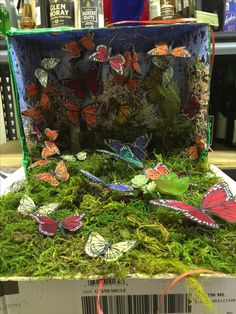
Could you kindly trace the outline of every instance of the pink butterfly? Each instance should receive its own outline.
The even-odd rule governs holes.
[[[54,236],[56,234],[58,227],[62,232],[64,228],[66,230],[67,230],[71,232],[75,231],[82,227],[83,223],[81,220],[84,216],[84,214],[76,215],[74,215],[67,217],[58,223],[58,222],[53,219],[49,217],[37,214],[33,215],[30,215],[35,219],[36,219],[39,224],[39,230],[42,234],[50,236]]]
[[[110,49],[104,45],[100,45],[96,47],[96,52],[89,56],[89,58],[91,61],[102,62],[109,62],[109,64],[112,68],[113,70],[122,75],[123,73],[123,66],[125,63],[125,59],[121,54],[117,54],[111,57],[110,56]]]

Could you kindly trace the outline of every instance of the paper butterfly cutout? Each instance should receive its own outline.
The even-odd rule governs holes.
[[[198,208],[183,202],[175,200],[159,199],[150,201],[149,203],[157,206],[169,208],[174,210],[179,211],[189,219],[194,221],[200,224],[213,228],[218,228],[218,226],[212,218],[207,214],[211,214],[219,217],[229,222],[236,222],[236,203],[234,199],[233,195],[226,183],[219,183],[210,188],[205,194],[202,201],[201,206]]]
[[[133,52],[128,51],[124,53],[124,58],[125,60],[124,67],[131,68],[132,68],[137,72],[140,74],[141,74],[141,72],[138,60],[138,56],[136,52],[135,51]]]
[[[21,112],[22,115],[36,120],[38,119],[42,119],[42,115],[41,110],[40,110],[37,108],[30,108],[26,110]]]
[[[47,71],[51,70],[57,66],[55,65],[58,65],[60,61],[60,59],[56,58],[46,58],[42,60],[41,65],[44,68],[37,68],[35,71],[35,75],[36,77],[39,81],[42,86],[47,87],[48,81],[48,73]]]
[[[203,151],[204,151],[205,147],[203,140],[199,136],[195,139],[195,143],[194,145],[187,148],[186,147],[186,151],[192,159],[197,159],[199,157],[199,153]]]
[[[117,84],[122,86],[126,85],[128,89],[128,90],[132,91],[136,90],[139,85],[139,81],[136,79],[130,78],[120,74],[116,73],[115,78],[116,85]],[[132,108],[131,105],[130,108]]]
[[[56,144],[52,142],[48,141],[46,141],[44,142],[45,146],[42,150],[41,155],[43,159],[46,158],[47,158],[56,154],[60,155],[60,152]]]
[[[88,128],[89,128],[96,124],[97,120],[96,113],[97,113],[97,109],[95,104],[90,104],[85,106],[81,108],[77,106],[77,105],[70,101],[66,101],[65,103],[65,107],[66,109],[65,113],[68,119],[74,124],[78,124],[80,121],[80,116],[85,123],[87,127]]]
[[[35,177],[36,178],[43,181],[48,183],[52,186],[58,186],[61,181],[68,181],[70,176],[67,170],[67,168],[64,161],[62,159],[57,165],[55,169],[55,171],[47,172],[49,173],[44,173],[36,174]]]
[[[32,97],[36,95],[38,92],[38,86],[35,84],[31,84],[27,86],[26,89],[26,94],[28,97]]]
[[[74,155],[61,155],[61,157],[63,160],[70,161],[82,161],[86,160],[87,156],[87,153],[85,152],[80,152]]]
[[[82,227],[83,223],[82,221],[81,221],[84,216],[84,214],[74,215],[68,217],[58,222],[53,219],[52,218],[36,214],[37,215],[31,215],[39,224],[39,231],[43,234],[49,236],[54,236],[59,228],[63,234],[64,230],[66,230],[72,232],[76,231],[77,230]]]
[[[93,40],[94,34],[90,33],[89,33],[84,36],[78,41],[76,41],[70,42],[66,44],[64,49],[69,52],[72,58],[78,58],[80,57],[82,52],[86,50],[94,49],[95,45],[94,46]]]
[[[51,101],[49,97],[46,93],[42,93],[40,97],[39,102],[38,104],[40,108],[45,109],[49,109],[51,106]]]
[[[123,74],[123,66],[125,62],[125,58],[120,54],[117,54],[111,57],[110,56],[110,49],[109,49],[104,45],[100,45],[96,47],[96,52],[89,56],[89,58],[91,61],[102,62],[108,62],[112,69],[116,72],[120,74]]]
[[[137,168],[142,168],[144,167],[142,162],[138,159],[135,156],[130,147],[125,146],[123,147],[122,147],[118,154],[110,151],[105,150],[101,150],[99,149],[96,151],[102,153],[107,154],[116,158],[132,164],[133,165],[139,167]]]
[[[48,215],[50,214],[57,209],[60,205],[61,204],[56,203],[52,203],[42,206],[39,207],[35,205],[34,201],[27,195],[23,195],[22,199],[20,200],[20,204],[17,209],[17,211],[24,215],[29,215],[34,213],[37,214],[44,215]]]
[[[168,168],[163,164],[162,163],[158,163],[154,168],[149,168],[144,170],[145,173],[147,177],[151,180],[158,180],[161,174],[162,175],[168,175],[170,172]]]
[[[80,79],[64,79],[59,81],[59,84],[70,91],[77,99],[84,99],[87,95],[88,93],[94,95],[98,95],[101,90],[102,85],[101,82],[98,77],[99,73],[99,67],[96,63],[88,69],[85,74],[81,75]]]
[[[171,55],[175,57],[189,58],[191,55],[187,48],[183,46],[181,47],[177,47],[173,49],[171,48],[173,47],[167,47],[169,46],[165,43],[157,43],[155,48],[147,52],[149,54],[147,55],[156,56],[162,56]]]
[[[85,251],[88,256],[92,257],[103,256],[105,260],[105,261],[110,262],[114,261],[120,258],[123,254],[124,253],[130,250],[136,246],[137,245],[137,241],[129,241],[119,242],[115,244],[112,244],[112,243],[105,240],[100,234],[96,232],[92,232],[89,236],[87,242],[85,246]]]
[[[128,104],[122,104],[116,99],[112,99],[106,109],[106,113],[110,120],[117,122],[119,124],[124,124],[129,116],[135,111],[136,107],[132,105]],[[117,74],[115,75],[119,75],[119,76],[121,75]]]
[[[152,137],[152,135],[144,134],[136,139],[133,144],[123,144],[121,141],[112,139],[104,140],[104,143],[112,149],[115,153],[120,154],[120,151],[124,148],[130,148],[135,158],[141,160],[145,158],[146,156],[145,150],[150,142]]]
[[[41,166],[47,164],[51,162],[51,160],[45,159],[42,159],[38,160],[30,165],[28,168],[29,169],[36,168],[34,167]]]
[[[46,128],[44,131],[45,135],[47,136],[50,141],[55,141],[58,137],[58,131],[56,130],[51,130],[50,128]]]
[[[102,185],[108,188],[109,189],[119,191],[125,192],[134,190],[133,189],[133,187],[128,185],[121,184],[117,184],[107,183],[103,181],[103,180],[99,178],[87,171],[82,169],[78,170],[84,175],[93,181]]]

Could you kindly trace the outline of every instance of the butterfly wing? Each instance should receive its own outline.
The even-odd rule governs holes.
[[[53,219],[49,217],[44,216],[37,214],[35,215],[31,215],[39,224],[39,230],[42,234],[50,236],[54,236],[56,234],[57,230],[57,222]]]
[[[124,58],[125,60],[124,67],[126,67],[130,68],[132,64],[132,58],[131,53],[132,52],[128,51],[124,53]]]
[[[123,73],[123,66],[125,62],[125,61],[124,57],[120,54],[116,54],[118,55],[113,56],[110,58],[109,59],[109,63],[113,70],[115,70],[115,72],[122,75]]]
[[[26,94],[28,97],[32,97],[36,95],[38,91],[38,86],[36,84],[32,84],[26,87]]]
[[[227,183],[223,182],[218,184],[217,184],[210,188],[206,193],[203,198],[201,206],[205,211],[213,214],[227,221],[231,222],[235,222],[236,220],[236,202],[234,201],[234,197]]]
[[[124,124],[125,123],[128,116],[130,116],[130,115],[134,110],[134,108],[133,107],[129,105],[125,105],[119,104],[119,105],[116,110],[115,117],[116,121],[120,124]]]
[[[59,156],[60,152],[56,144],[52,142],[48,141],[45,141],[45,146],[42,150],[41,155],[44,160],[46,158],[54,155],[57,154],[58,154]]]
[[[169,49],[167,44],[163,43],[158,43],[154,49],[148,51],[147,54],[153,56],[163,56],[168,54],[169,53]]]
[[[65,229],[71,232],[73,232],[77,230],[82,227],[83,223],[82,221],[81,221],[84,216],[84,214],[79,214],[77,215],[73,215],[66,218],[61,221],[61,226]]]
[[[46,87],[48,82],[48,75],[47,71],[43,70],[45,69],[37,68],[35,71],[35,75],[36,77],[39,81],[42,86]]]
[[[75,104],[72,102],[68,100],[65,103],[66,112],[65,114],[68,119],[74,124],[75,124],[75,125],[79,123],[80,116],[79,113],[79,107]]]
[[[88,50],[96,48],[95,47],[93,40],[94,34],[92,33],[88,33],[79,40],[79,44],[81,45]]]
[[[107,248],[106,252],[105,250],[104,259],[109,262],[110,262],[114,261],[118,259],[126,252],[130,250],[136,246],[137,245],[137,241],[125,241],[121,242],[114,244]]]
[[[136,52],[135,51],[133,52],[132,65],[134,70],[140,74],[141,74],[141,71],[138,60],[138,56]]]
[[[39,101],[39,107],[41,107],[43,109],[49,109],[51,106],[51,102],[49,97],[46,93],[42,93]]]
[[[137,159],[129,146],[125,145],[124,145],[121,150],[119,154],[119,158],[136,166],[140,168],[143,168],[143,166],[142,162],[138,159]]]
[[[191,57],[191,55],[187,48],[185,47],[178,47],[171,50],[171,55],[176,57],[187,58]]]
[[[97,120],[96,114],[97,110],[95,104],[91,104],[86,106],[81,109],[81,112],[83,119],[86,123],[87,127],[90,127],[96,124]]]
[[[107,62],[108,60],[108,48],[104,45],[98,45],[96,48],[96,52],[89,56],[89,59],[92,61],[103,62]]]
[[[103,185],[106,185],[106,183],[102,180],[89,172],[85,170],[81,169],[79,171],[84,175],[93,181],[97,183],[99,183]]]
[[[136,139],[133,144],[134,146],[139,148],[143,150],[146,149],[150,142],[152,137],[152,133],[151,135],[145,134],[137,138]]]
[[[121,141],[117,140],[109,139],[105,140],[104,139],[104,143],[114,151],[115,153],[119,154],[124,145]]]
[[[48,137],[49,141],[53,142],[57,139],[58,135],[58,131],[56,130],[51,130],[50,128],[46,128],[44,131],[45,135]]]
[[[89,236],[85,246],[85,251],[88,256],[92,257],[96,257],[100,255],[103,255],[106,248],[109,244],[100,234],[96,232],[92,232]]]
[[[198,149],[196,145],[192,145],[194,146],[187,147],[186,150],[186,151],[193,160],[194,158],[194,160],[198,158]]]
[[[35,108],[28,108],[30,109],[21,112],[22,115],[36,120],[39,119],[43,118],[42,117],[41,111],[39,109]]]
[[[43,215],[49,215],[55,211],[60,205],[59,203],[51,203],[49,204],[45,204],[47,205],[40,206],[36,212],[37,214],[45,216]]]
[[[101,90],[102,85],[101,82],[101,81],[98,76],[99,72],[99,68],[98,64],[94,64],[93,66],[89,68],[89,69],[86,73],[83,79],[84,79],[87,88],[92,95],[98,95]]]
[[[150,204],[175,210],[175,211],[179,211],[189,219],[202,225],[213,228],[218,228],[218,226],[211,217],[210,217],[199,209],[193,206],[186,203],[174,200],[159,199],[157,200],[152,200],[151,199]]]
[[[32,169],[32,168],[46,164],[52,162],[50,160],[42,159],[40,160],[39,160],[31,164],[28,168],[28,169]]]
[[[17,211],[24,215],[28,215],[33,213],[36,209],[36,206],[34,202],[28,195],[24,194],[20,201],[20,203],[17,209]]]
[[[68,52],[69,52],[72,58],[79,58],[81,54],[81,52],[80,48],[78,44],[78,42],[74,41],[72,42],[70,42],[66,44],[64,49]]]
[[[57,66],[60,62],[60,59],[56,58],[46,58],[42,60],[41,64],[45,70],[50,70],[56,67],[56,64]]]
[[[70,176],[69,175],[65,162],[62,159],[57,165],[55,171],[55,176],[60,180],[64,181],[68,181]]]
[[[150,168],[145,170],[145,173],[148,178],[152,180],[156,180],[160,177],[161,173],[162,175],[166,175],[170,173],[169,169],[163,164],[162,163],[158,163],[154,168]]]
[[[55,187],[59,185],[59,182],[53,173],[47,172],[49,173],[43,173],[37,174],[36,173],[35,178],[45,182],[49,183],[50,185]]]
[[[132,191],[134,188],[132,186],[121,184],[116,184],[106,183],[106,186],[110,189],[123,192]]]

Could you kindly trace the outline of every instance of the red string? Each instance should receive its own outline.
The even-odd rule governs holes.
[[[196,274],[207,273],[216,274],[214,275],[218,274],[218,273],[211,270],[203,269],[198,269],[200,270],[195,270],[189,271],[175,278],[165,289],[161,296],[161,299],[159,305],[158,304],[157,314],[161,314],[160,313],[161,306],[163,302],[166,295],[167,295],[169,291],[177,282],[186,277],[189,276]]]
[[[214,32],[212,27],[210,26],[211,39],[212,45],[212,49],[211,64],[211,77],[213,74],[214,63],[215,57],[215,37]]]
[[[170,24],[183,23],[196,22],[196,19],[192,18],[180,18],[182,19],[178,19],[162,20],[149,20],[143,21],[129,20],[116,22],[108,24],[107,27],[110,27],[118,25],[133,24],[149,25],[156,24]]]
[[[102,291],[102,289],[104,285],[104,279],[100,279],[98,282],[98,290],[97,294],[96,303],[97,314],[103,314],[103,312],[100,306],[100,299]]]

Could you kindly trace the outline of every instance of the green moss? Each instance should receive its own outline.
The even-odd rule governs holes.
[[[10,193],[0,198],[0,276],[33,276],[41,278],[48,278],[54,276],[72,277],[78,274],[85,277],[94,275],[104,277],[112,274],[119,278],[123,278],[132,273],[144,273],[151,276],[161,273],[170,273],[181,274],[192,269],[199,269],[203,268],[230,274],[236,274],[236,224],[228,224],[216,219],[220,226],[219,230],[208,229],[197,225],[187,219],[179,213],[162,208],[155,208],[148,205],[149,198],[136,195],[134,199],[127,203],[119,200],[122,194],[118,192],[110,191],[96,184],[92,183],[77,170],[81,168],[87,170],[109,182],[122,182],[130,184],[131,179],[142,172],[124,163],[102,155],[92,155],[82,162],[67,162],[68,168],[72,178],[67,182],[63,182],[56,188],[35,179],[33,174],[55,169],[56,161],[32,170],[28,175],[28,181],[19,192]],[[61,219],[69,215],[77,213],[85,213],[84,225],[78,232],[64,236],[59,232],[53,237],[45,237],[38,232],[38,223],[30,217],[23,216],[16,211],[21,198],[25,193],[32,198],[37,205],[44,205],[51,202],[58,202],[62,205],[51,216],[56,219]],[[199,207],[203,195],[209,187],[219,181],[217,177],[210,173],[205,160],[199,163],[182,157],[170,157],[164,161],[169,168],[178,174],[187,173],[193,185],[184,194],[181,199]],[[116,262],[107,263],[100,257],[91,259],[84,253],[84,248],[88,235],[92,231],[97,231],[107,239],[115,242],[134,239],[138,240],[138,246],[124,255]],[[203,302],[208,303],[201,287],[196,279],[192,278],[189,282],[198,292]],[[155,165],[156,161],[148,161],[149,166]]]

